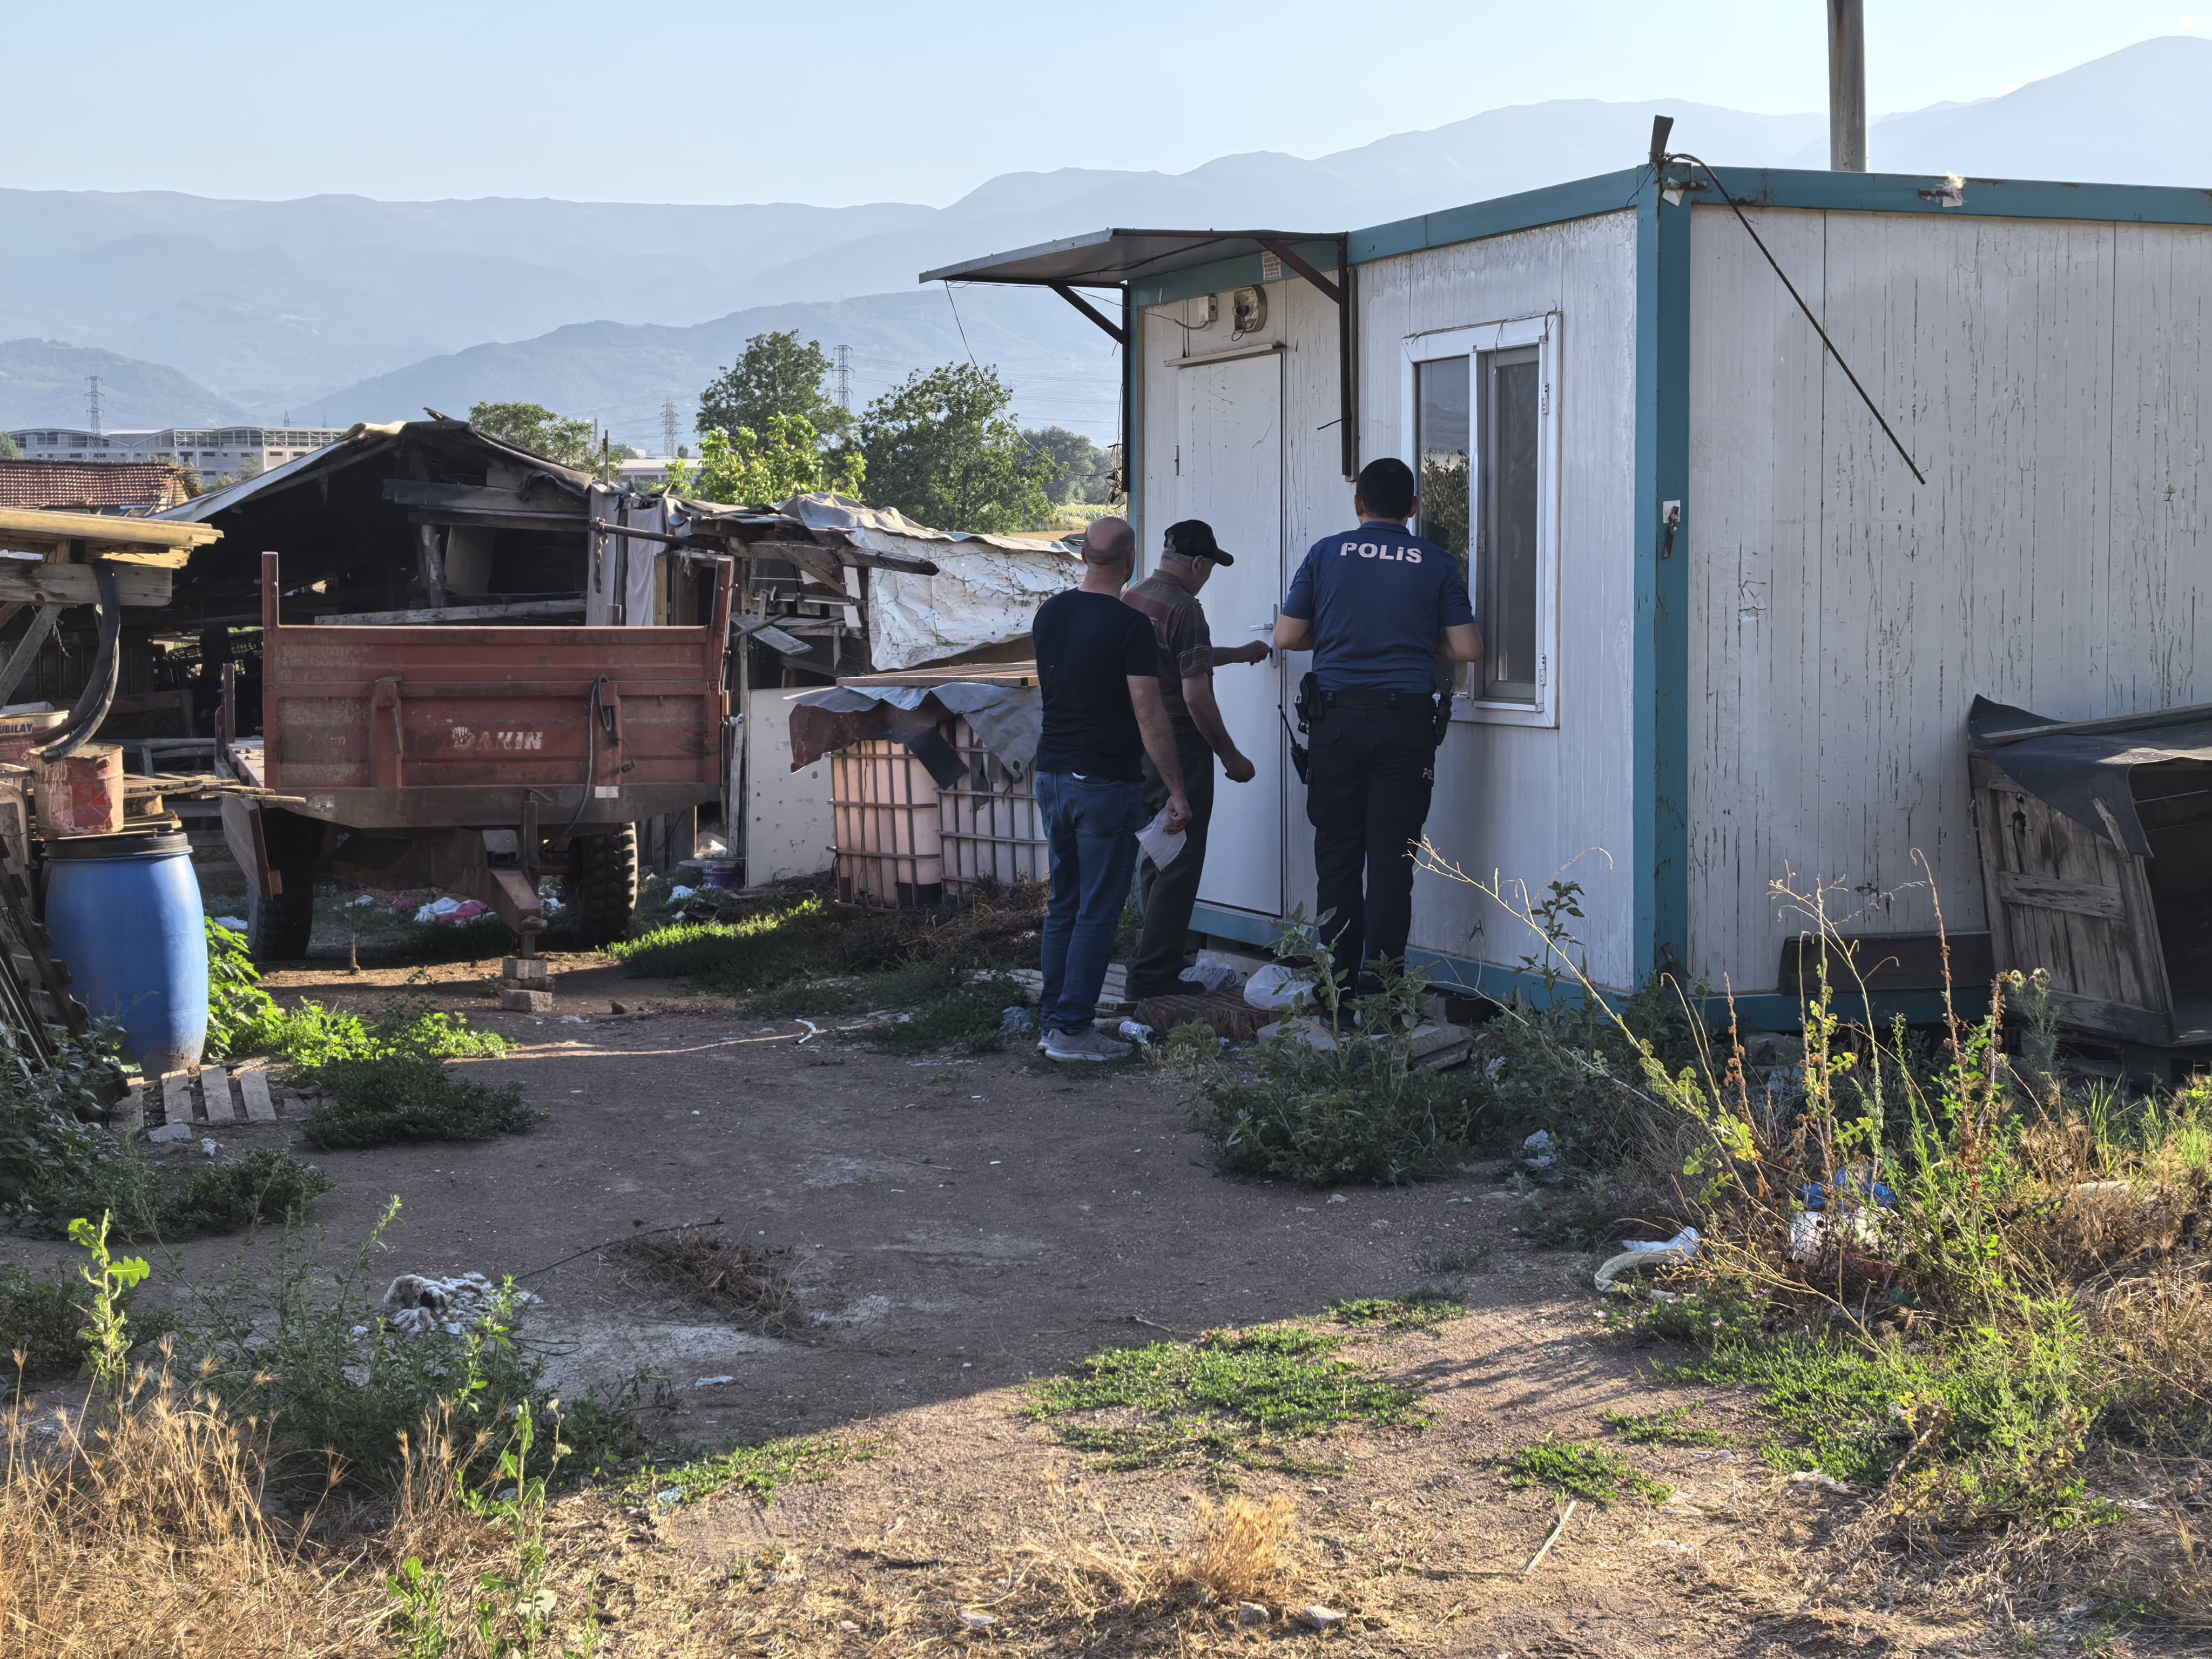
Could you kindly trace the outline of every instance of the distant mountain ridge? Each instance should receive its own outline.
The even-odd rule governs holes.
[[[0,341],[0,429],[40,425],[81,428],[87,422],[87,378],[96,374],[101,378],[102,426],[110,430],[146,429],[174,425],[216,425],[244,422],[252,418],[245,409],[166,365],[140,361],[108,350],[39,339]]]
[[[1607,103],[1575,99],[1501,109],[1310,160],[1268,151],[1225,156],[1178,175],[1089,168],[1000,174],[944,209],[896,202],[832,210],[793,204],[705,207],[514,200],[385,203],[339,195],[276,203],[208,200],[174,193],[0,191],[0,336],[65,341],[171,368],[201,392],[263,416],[337,423],[493,395],[526,397],[607,422],[623,441],[658,445],[661,404],[672,398],[684,416],[744,317],[788,316],[861,357],[855,396],[872,394],[914,368],[975,354],[1000,365],[1027,406],[1047,406],[1099,436],[1112,425],[1111,380],[1069,390],[1102,365],[1091,325],[1036,296],[969,289],[957,301],[972,338],[963,346],[942,295],[931,311],[912,288],[920,270],[1115,223],[1336,231],[1633,165],[1644,155],[1653,112],[1675,116],[1675,143],[1717,163],[1820,167],[1826,159],[1823,117],[1762,116],[1674,100]],[[2212,41],[2179,36],[2145,42],[1999,97],[1888,117],[1870,132],[1873,164],[1885,170],[2162,184],[2212,184]],[[0,382],[0,423],[18,419],[9,382]]]

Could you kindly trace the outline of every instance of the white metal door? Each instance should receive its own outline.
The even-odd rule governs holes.
[[[1204,519],[1236,562],[1213,573],[1201,596],[1215,644],[1229,647],[1270,635],[1283,588],[1280,356],[1272,352],[1218,363],[1186,365],[1180,372],[1177,519]],[[1283,913],[1283,802],[1279,672],[1273,661],[1259,665],[1229,665],[1215,672],[1215,693],[1230,737],[1256,767],[1255,779],[1241,785],[1218,775],[1208,853],[1199,893],[1201,902],[1273,918]]]

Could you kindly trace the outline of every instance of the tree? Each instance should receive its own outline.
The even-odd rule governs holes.
[[[813,427],[801,416],[779,415],[769,417],[766,440],[741,426],[733,436],[710,428],[702,440],[700,461],[696,470],[680,460],[670,465],[666,486],[671,494],[702,500],[750,506],[775,506],[796,495],[830,489],[858,501],[866,461],[859,453],[848,449],[824,453]]]
[[[471,406],[468,422],[474,430],[560,465],[591,471],[607,483],[619,472],[615,461],[637,453],[620,445],[601,449],[592,421],[565,418],[542,406],[530,403],[479,403]]]
[[[870,404],[857,422],[857,447],[865,457],[871,500],[934,527],[989,533],[1027,528],[1045,520],[1051,511],[1045,488],[1057,467],[1051,457],[1030,449],[1007,411],[1012,395],[994,370],[953,363],[929,372],[916,371],[902,385]]]
[[[24,459],[22,452],[10,434],[5,432],[0,432],[0,460],[19,460]]]
[[[1051,456],[1059,471],[1047,486],[1048,497],[1054,505],[1107,502],[1112,499],[1107,454],[1089,437],[1057,426],[1024,432],[1024,441],[1033,449]]]
[[[765,434],[775,416],[791,416],[806,420],[817,434],[835,440],[842,436],[848,420],[847,413],[826,395],[823,385],[831,364],[817,342],[800,343],[795,331],[758,334],[749,339],[738,362],[726,369],[702,392],[696,428],[701,434],[717,430],[733,435],[741,428]]]

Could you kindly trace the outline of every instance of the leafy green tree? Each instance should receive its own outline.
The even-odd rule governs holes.
[[[668,472],[669,493],[694,499],[750,506],[775,506],[796,495],[830,489],[858,501],[865,470],[865,458],[852,449],[823,453],[817,433],[802,416],[770,416],[765,440],[748,428],[739,427],[733,436],[712,428],[703,435],[696,469],[678,459]]]
[[[475,430],[561,465],[582,467],[598,460],[596,436],[590,421],[566,419],[551,410],[532,403],[479,403],[471,407],[468,422]]]
[[[471,407],[468,421],[473,429],[560,465],[591,471],[606,483],[619,471],[615,463],[638,453],[626,446],[600,447],[590,420],[567,418],[532,403],[479,403]]]
[[[1008,410],[1012,394],[993,370],[954,363],[927,373],[915,370],[903,384],[871,403],[857,422],[857,447],[865,457],[871,499],[933,527],[990,533],[1026,529],[1046,520],[1051,510],[1045,487],[1057,469],[1054,459],[1030,448]]]
[[[1051,456],[1059,471],[1046,488],[1053,504],[1109,502],[1112,498],[1107,453],[1088,436],[1057,426],[1024,431],[1024,440],[1032,449]]]
[[[22,453],[10,434],[5,432],[0,432],[0,460],[19,460],[24,459]]]
[[[738,362],[724,370],[701,395],[696,428],[701,434],[717,430],[732,434],[744,428],[757,434],[769,432],[770,421],[779,415],[805,419],[817,434],[834,441],[841,436],[848,420],[846,412],[828,396],[823,387],[831,363],[817,341],[800,343],[795,331],[757,334],[748,340]]]

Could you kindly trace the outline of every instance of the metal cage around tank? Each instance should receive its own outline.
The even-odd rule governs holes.
[[[955,716],[940,723],[938,732],[968,768],[951,787],[939,789],[921,762],[895,740],[869,739],[836,751],[832,757],[831,793],[839,895],[847,902],[890,908],[915,908],[969,897],[981,885],[1044,881],[1048,862],[1037,806],[1029,779],[989,751],[965,720]]]

